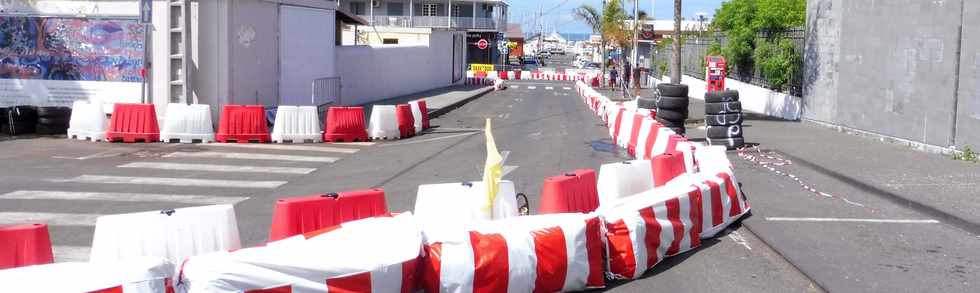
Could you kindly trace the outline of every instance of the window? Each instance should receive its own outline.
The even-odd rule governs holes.
[[[350,11],[356,15],[366,15],[365,2],[350,2]]]
[[[398,39],[388,38],[384,38],[382,41],[383,44],[399,44]]]
[[[404,14],[403,3],[395,2],[389,2],[387,11],[389,16],[403,16]]]
[[[460,11],[460,7],[457,3],[456,5],[453,5],[452,16],[455,17],[459,17],[461,16]]]
[[[424,16],[438,16],[438,9],[440,4],[430,3],[428,3],[423,5],[422,14]]]

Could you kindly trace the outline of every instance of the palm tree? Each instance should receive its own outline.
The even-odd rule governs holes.
[[[672,42],[673,48],[671,72],[671,83],[676,84],[681,84],[681,58],[680,54],[681,46],[681,26],[682,0],[674,0],[674,30],[672,38],[673,38]]]
[[[603,27],[602,13],[596,8],[590,5],[584,4],[574,10],[574,15],[591,28],[592,32],[600,34],[600,45],[602,57],[601,68],[602,76],[605,76],[606,70],[606,65],[605,61],[606,49],[605,34],[602,33]]]

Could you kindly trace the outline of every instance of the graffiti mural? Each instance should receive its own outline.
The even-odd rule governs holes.
[[[72,80],[89,81],[142,82],[141,71],[143,67],[143,27],[135,20],[0,16],[0,79]]]

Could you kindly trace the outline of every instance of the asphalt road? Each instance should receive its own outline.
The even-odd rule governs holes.
[[[86,260],[96,216],[220,203],[234,203],[244,245],[256,245],[266,241],[274,201],[281,197],[380,187],[384,188],[391,211],[412,211],[418,185],[479,180],[485,158],[483,120],[493,118],[493,132],[499,150],[511,152],[505,165],[512,169],[504,178],[515,182],[516,190],[529,195],[532,210],[536,210],[543,178],[580,168],[598,169],[601,164],[630,159],[610,142],[605,126],[579,101],[571,82],[545,81],[510,81],[508,89],[488,94],[431,121],[434,128],[414,138],[373,144],[240,145],[107,144],[48,138],[0,140],[0,222],[49,221],[57,260]],[[639,281],[612,283],[609,292],[820,292],[975,292],[980,273],[980,237],[933,219],[929,215],[884,199],[874,192],[801,163],[777,168],[834,197],[827,197],[804,190],[797,181],[729,154],[736,167],[736,174],[753,208],[753,215],[720,236],[704,241],[701,248],[666,260]],[[772,136],[786,130],[781,121],[750,119],[745,124],[746,140],[765,149]],[[693,124],[687,135],[697,141],[704,133]]]

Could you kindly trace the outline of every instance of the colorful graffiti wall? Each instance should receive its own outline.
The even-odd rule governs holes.
[[[55,80],[129,82],[142,82],[143,55],[144,45],[143,38],[144,28],[135,20],[5,16],[0,16],[0,79]]]

